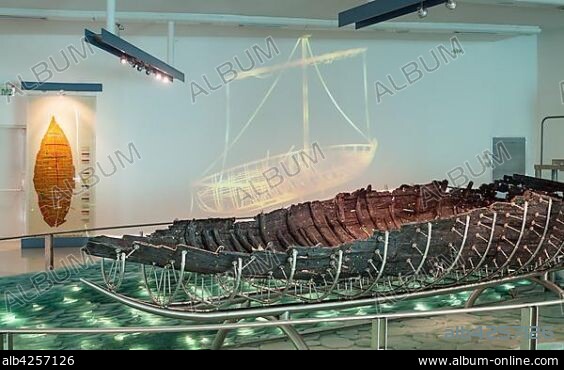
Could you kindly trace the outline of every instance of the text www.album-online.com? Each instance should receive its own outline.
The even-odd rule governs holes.
[[[418,358],[418,364],[421,366],[461,366],[476,365],[515,366],[531,366],[529,365],[538,366],[538,365],[545,366],[558,366],[559,362],[558,358],[550,358],[552,357],[544,358],[522,358],[514,356],[489,358],[485,357],[473,357],[459,356],[457,357],[437,357],[433,358],[429,357],[424,357]]]

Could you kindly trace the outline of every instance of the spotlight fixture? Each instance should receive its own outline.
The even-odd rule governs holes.
[[[446,4],[446,7],[451,10],[455,10],[457,6],[457,4],[455,0],[448,0]]]
[[[421,6],[418,10],[418,14],[419,18],[423,18],[427,17],[428,13],[428,10],[426,8],[422,7]]]
[[[445,4],[450,8],[455,1],[453,0],[374,0],[342,12],[339,15],[339,28],[350,24],[354,24],[355,28],[359,29],[400,17],[408,14],[417,13],[421,17],[428,15],[428,9],[440,5]]]
[[[164,76],[163,79],[163,83],[167,84],[173,82],[173,77],[169,76]]]
[[[140,72],[144,71],[149,75],[158,72],[162,75],[170,76],[169,82],[173,82],[174,80],[185,81],[185,74],[170,65],[112,33],[104,29],[98,34],[86,29],[85,32],[85,38],[87,42],[119,58],[121,63],[125,64],[129,63]]]
[[[159,81],[161,81],[163,76],[162,77],[161,73],[157,72],[156,74],[155,72],[155,79]]]

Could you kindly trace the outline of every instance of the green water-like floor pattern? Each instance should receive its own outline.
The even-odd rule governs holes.
[[[100,282],[100,266],[96,264],[60,269],[47,273],[30,274],[0,278],[0,330],[5,329],[36,328],[96,328],[187,325],[189,322],[161,317],[127,307],[99,294],[80,283],[79,278]],[[201,332],[194,333],[148,334],[44,335],[18,335],[14,337],[14,345],[17,349],[209,349],[216,332]],[[393,304],[383,304],[380,308],[383,312],[402,311],[423,311],[440,308],[462,307],[470,292],[459,293],[414,300],[399,301]],[[225,346],[237,346],[253,340],[258,341],[270,339],[280,335],[279,330],[274,328],[242,329],[230,333],[225,341]],[[132,265],[127,267],[126,278],[119,291],[133,297],[148,298],[138,266]],[[514,284],[507,284],[487,291],[481,299],[482,302],[496,302],[510,297],[509,291],[516,285],[527,285],[527,281]],[[328,311],[309,314],[308,317],[329,317],[333,316],[376,313],[374,308],[356,308],[338,311]]]

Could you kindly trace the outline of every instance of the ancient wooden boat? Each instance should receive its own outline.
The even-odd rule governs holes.
[[[35,189],[38,196],[38,202],[39,208],[45,222],[51,227],[58,227],[66,222],[66,217],[70,209],[73,192],[75,185],[75,168],[73,162],[72,149],[68,140],[64,132],[53,116],[52,118],[49,127],[41,142],[40,148],[36,158],[34,176],[33,180]]]
[[[164,277],[152,273],[146,274],[145,281],[152,278],[159,289],[172,291],[170,273],[174,272],[172,283],[182,280],[176,272],[216,277],[223,285],[229,276],[232,297],[245,293],[245,284],[254,288],[253,295],[293,295],[305,300],[319,301],[336,294],[339,299],[455,286],[564,268],[564,210],[562,206],[564,184],[516,175],[478,188],[450,188],[446,181],[414,186],[406,185],[392,191],[375,191],[370,187],[350,193],[343,193],[330,200],[302,203],[247,219],[231,218],[175,221],[167,230],[160,230],[146,237],[126,236],[122,238],[92,237],[85,248],[88,254],[111,259],[119,264],[128,261],[168,271],[168,289]],[[196,279],[190,283],[197,286],[201,281]],[[201,302],[207,302],[206,296],[202,293]],[[119,284],[107,284],[111,290]]]

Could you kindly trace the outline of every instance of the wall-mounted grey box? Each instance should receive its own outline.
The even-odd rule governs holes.
[[[493,172],[493,179],[496,180],[502,179],[506,175],[510,175],[517,174],[526,175],[526,139],[521,137],[495,137],[493,140],[492,153],[494,157],[492,162]]]

